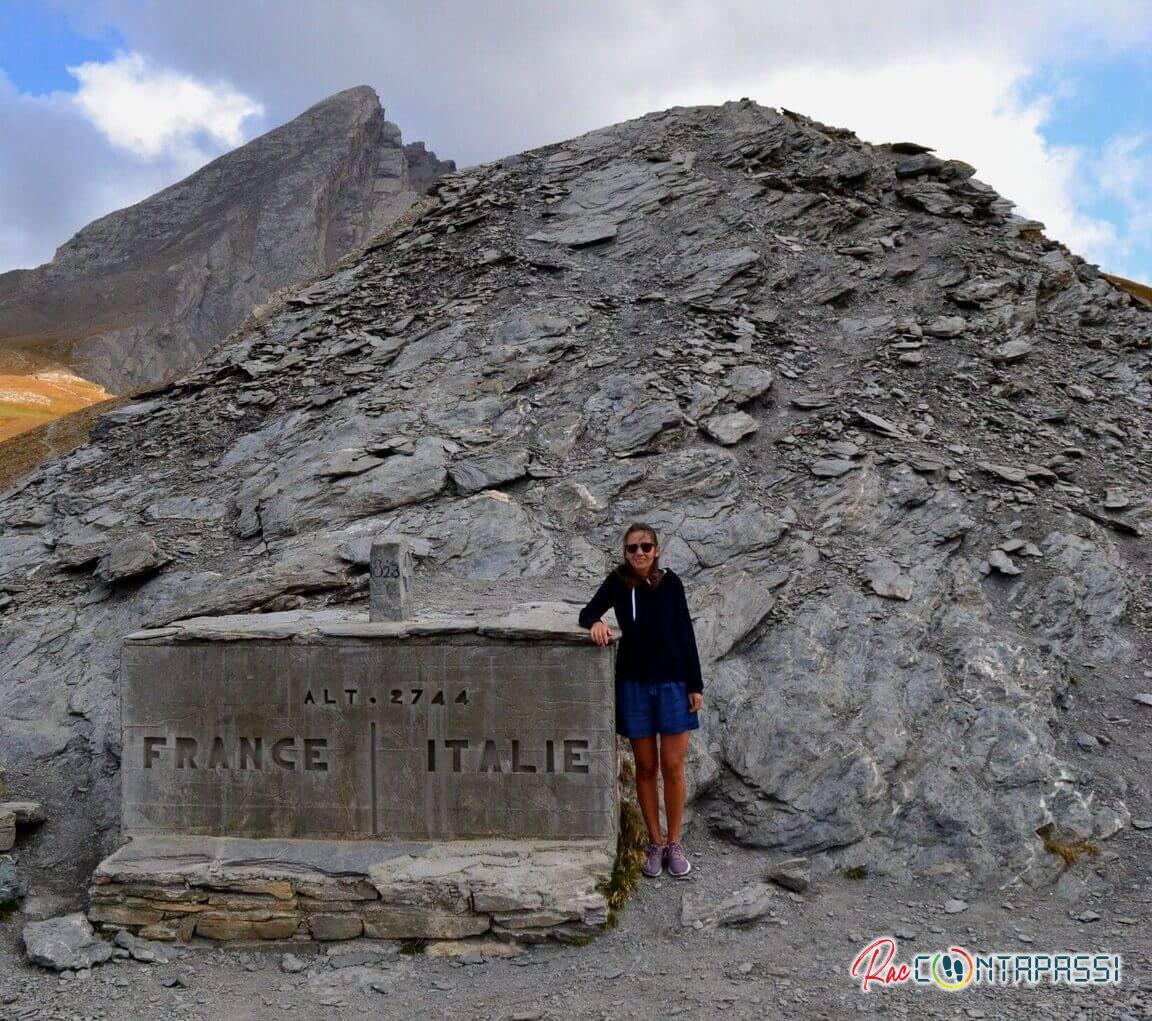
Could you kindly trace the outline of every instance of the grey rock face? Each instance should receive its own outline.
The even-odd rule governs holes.
[[[28,959],[31,963],[58,971],[84,969],[110,960],[114,952],[112,946],[97,937],[84,914],[77,913],[25,925],[22,933]]]
[[[1152,463],[1148,345],[1152,315],[1075,256],[1011,219],[1009,203],[958,167],[896,177],[901,153],[750,102],[662,112],[438,181],[428,208],[347,265],[269,307],[267,317],[76,452],[34,469],[0,501],[0,586],[8,600],[0,629],[0,749],[53,821],[40,837],[44,858],[90,865],[113,845],[119,813],[119,637],[195,615],[367,605],[367,540],[384,533],[407,536],[417,554],[414,594],[421,607],[455,613],[503,598],[585,600],[617,556],[623,527],[639,518],[660,530],[664,561],[685,579],[705,663],[706,704],[690,762],[697,811],[720,835],[785,856],[826,851],[885,869],[1042,885],[1064,866],[1036,833],[1097,840],[1122,817],[1105,748],[1091,754],[1091,775],[1068,760],[1080,756],[1062,710],[1103,679],[1127,677],[1150,658],[1147,550]],[[173,560],[152,574],[111,585],[92,574],[93,561],[130,536],[147,535]],[[529,239],[591,216],[612,221],[616,235],[581,248]],[[689,424],[742,411],[759,425],[754,435],[728,448]],[[997,347],[1026,336],[1035,350],[1020,361],[994,361]],[[1021,573],[992,568],[993,550]]]
[[[155,382],[191,366],[273,292],[305,280],[373,237],[419,200],[439,175],[455,167],[427,152],[421,143],[402,146],[399,127],[387,121],[373,90],[360,86],[331,96],[288,123],[223,156],[186,179],[136,205],[95,220],[59,249],[51,264],[0,275],[0,350],[7,340],[33,341],[32,356],[61,360],[116,392]]]

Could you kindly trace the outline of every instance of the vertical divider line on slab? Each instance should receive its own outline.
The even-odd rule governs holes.
[[[374,836],[379,836],[378,819],[377,763],[377,727],[375,722],[370,722],[371,737],[370,770],[372,830]]]

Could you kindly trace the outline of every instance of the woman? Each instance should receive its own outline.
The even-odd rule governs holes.
[[[613,640],[611,628],[600,619],[610,606],[622,631],[616,663],[617,734],[629,738],[635,755],[637,795],[650,840],[642,870],[647,877],[658,877],[665,868],[676,879],[685,876],[692,870],[680,842],[686,795],[685,760],[691,730],[699,729],[698,713],[703,705],[701,668],[683,584],[673,570],[660,568],[658,538],[653,527],[639,522],[628,527],[624,537],[624,562],[610,573],[578,618],[581,626],[589,629],[591,639],[602,647]],[[662,840],[659,813],[658,775],[663,774],[668,843]]]

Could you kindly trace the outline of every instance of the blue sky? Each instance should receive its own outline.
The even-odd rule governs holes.
[[[1026,101],[1049,97],[1049,114],[1042,127],[1045,138],[1054,146],[1076,148],[1084,153],[1088,177],[1078,199],[1086,213],[1115,225],[1120,235],[1131,235],[1131,250],[1122,267],[1145,281],[1152,281],[1152,237],[1148,236],[1152,184],[1147,175],[1152,169],[1152,53],[1121,54],[1106,60],[1090,58],[1037,69],[1021,90]],[[1147,184],[1142,193],[1126,195],[1121,188],[1112,186],[1111,175],[1120,159],[1127,160],[1129,172],[1143,177]]]
[[[1074,144],[1103,145],[1114,135],[1149,131],[1152,126],[1152,54],[1137,53],[1120,55],[1106,61],[1094,60],[1090,56],[1058,66],[1038,69],[1025,88],[1031,96],[1060,95],[1046,127],[1046,134],[1057,144]]]
[[[0,271],[43,261],[76,230],[99,215],[140,199],[342,87],[372,84],[409,141],[419,138],[462,165],[487,160],[674,104],[719,102],[745,95],[850,128],[871,142],[911,138],[977,165],[978,175],[1018,203],[1020,213],[1046,221],[1049,234],[1111,271],[1152,282],[1152,0],[1013,0],[970,0],[959,10],[912,0],[811,0],[803,5],[747,0],[558,0],[546,7],[512,0],[405,0],[304,2],[299,0],[0,0]]]
[[[125,49],[125,42],[112,25],[96,27],[90,34],[83,34],[75,28],[63,10],[43,0],[0,0],[0,68],[19,91],[38,96],[59,90],[75,90],[77,83],[66,68],[90,61],[107,61],[120,49]]]

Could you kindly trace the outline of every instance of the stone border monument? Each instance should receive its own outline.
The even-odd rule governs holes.
[[[614,863],[619,813],[611,648],[597,648],[575,623],[577,606],[533,603],[491,616],[414,616],[408,608],[412,560],[403,542],[374,545],[369,621],[342,611],[296,612],[193,619],[127,636],[122,653],[123,831],[128,843],[99,865],[93,877],[89,917],[98,927],[162,939],[242,939],[452,938],[491,932],[514,939],[569,938],[597,931],[607,920],[606,884]]]

